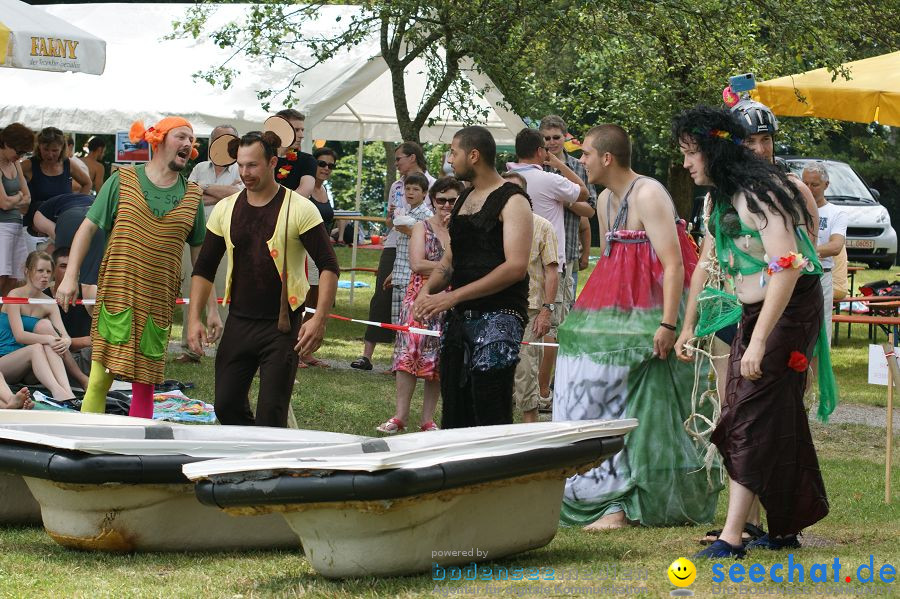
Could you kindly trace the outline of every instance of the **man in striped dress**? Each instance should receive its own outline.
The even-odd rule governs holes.
[[[176,297],[180,288],[181,259],[185,240],[191,246],[192,260],[196,259],[205,234],[205,221],[201,189],[180,175],[189,159],[196,157],[193,131],[189,122],[179,117],[167,117],[147,130],[138,122],[131,126],[130,137],[133,142],[147,141],[154,151],[148,164],[120,168],[103,186],[73,240],[67,273],[57,290],[57,301],[66,309],[74,301],[80,267],[95,232],[100,228],[107,232],[107,244],[99,274],[97,302],[91,331],[93,350],[90,376],[82,407],[83,412],[104,412],[106,395],[114,378],[131,381],[133,389],[130,416],[153,418],[153,385],[164,380],[165,357]],[[210,298],[207,320],[213,338],[221,331],[221,321],[215,306],[215,298]]]

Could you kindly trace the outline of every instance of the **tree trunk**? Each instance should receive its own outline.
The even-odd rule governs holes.
[[[690,221],[693,205],[694,184],[688,172],[680,163],[674,162],[670,162],[668,170],[667,185],[669,191],[672,196],[676,210],[680,217]]]

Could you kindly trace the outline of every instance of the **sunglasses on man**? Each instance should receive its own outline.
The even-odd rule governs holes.
[[[335,167],[335,163],[322,160],[318,160],[317,163],[318,167],[332,169],[332,171]]]
[[[558,141],[562,139],[564,137],[561,135],[558,134],[554,135],[546,135],[544,136],[544,140],[545,142],[554,141]]]

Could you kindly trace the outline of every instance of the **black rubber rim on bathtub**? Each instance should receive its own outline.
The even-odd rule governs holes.
[[[190,484],[182,471],[182,465],[205,459],[182,455],[127,455],[93,454],[7,441],[0,443],[0,471],[24,476],[50,480],[55,482],[79,484],[127,483],[134,484]]]
[[[196,496],[201,503],[221,507],[233,507],[269,504],[295,504],[349,501],[394,499],[527,475],[563,467],[587,463],[612,456],[622,449],[624,437],[620,435],[602,438],[590,439],[559,447],[539,449],[507,455],[443,463],[424,468],[391,470],[376,472],[347,472],[333,471],[297,476],[295,472],[227,474],[200,481],[195,486]]]

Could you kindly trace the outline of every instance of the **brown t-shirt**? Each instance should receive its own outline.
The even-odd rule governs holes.
[[[274,233],[279,213],[285,197],[285,188],[280,186],[278,192],[266,206],[255,207],[248,203],[245,190],[236,199],[231,221],[231,237],[234,244],[231,290],[229,313],[244,318],[274,320],[278,318],[281,294],[281,282],[278,268],[270,255],[267,243]],[[299,236],[310,257],[316,264],[320,271],[329,270],[339,274],[337,259],[324,226],[320,224]],[[214,281],[216,269],[226,251],[225,239],[208,231],[192,274]],[[303,264],[297,265],[289,264],[287,268],[304,268]]]
[[[267,242],[274,234],[278,216],[285,197],[285,189],[281,186],[272,200],[264,206],[257,207],[249,204],[246,192],[240,194],[236,201],[232,216],[230,235],[234,245],[230,312],[244,318],[270,319],[278,317],[281,294],[281,281],[278,269],[270,254]]]

